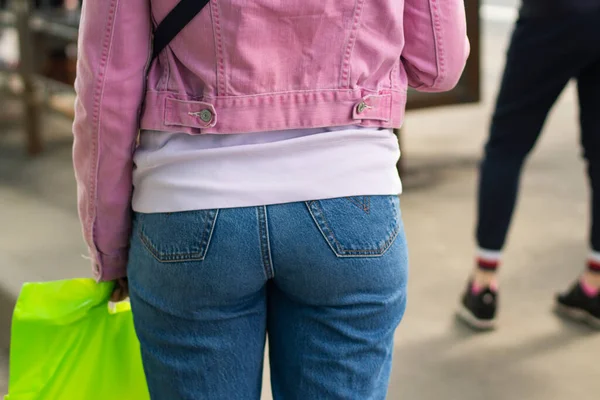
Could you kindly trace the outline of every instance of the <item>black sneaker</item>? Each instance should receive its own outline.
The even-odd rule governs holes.
[[[579,322],[584,322],[597,329],[600,329],[600,293],[594,297],[587,296],[583,290],[579,282],[577,282],[571,289],[569,292],[557,295],[555,310],[559,315]]]
[[[457,317],[464,322],[470,327],[477,330],[490,330],[495,328],[498,297],[498,293],[492,290],[488,287],[475,295],[472,290],[472,282],[470,281],[462,298],[461,305],[457,313]]]

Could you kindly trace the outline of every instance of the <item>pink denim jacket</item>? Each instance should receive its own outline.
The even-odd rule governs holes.
[[[469,51],[463,0],[212,0],[150,65],[152,31],[176,4],[178,0],[87,0],[83,2],[76,85],[77,96],[74,129],[74,161],[78,190],[79,212],[97,280],[109,280],[125,276],[131,223],[132,160],[138,134],[142,130],[221,134],[347,125],[398,127],[402,124],[408,86],[427,92],[445,91],[454,87],[461,76]]]

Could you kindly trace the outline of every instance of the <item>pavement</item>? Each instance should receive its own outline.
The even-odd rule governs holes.
[[[566,288],[582,269],[587,251],[588,192],[578,140],[576,97],[572,87],[564,93],[554,110],[542,138],[528,163],[522,182],[522,190],[501,274],[502,302],[499,330],[484,334],[473,334],[454,320],[453,311],[473,263],[473,230],[475,211],[476,170],[501,69],[510,25],[506,22],[489,22],[484,26],[483,47],[484,100],[481,104],[411,112],[407,117],[404,129],[403,154],[407,164],[401,201],[410,249],[411,273],[408,311],[396,335],[394,365],[388,399],[534,400],[597,399],[600,392],[600,334],[585,327],[560,321],[550,311],[555,292]],[[10,121],[15,110],[13,102],[2,102],[0,137],[0,347],[7,345],[10,311],[22,282],[83,276],[88,273],[88,264],[81,256],[84,252],[75,205],[75,189],[70,157],[70,123],[49,115],[45,124],[47,151],[36,159],[29,159],[23,155],[23,145],[16,124]],[[266,388],[263,400],[271,399]],[[6,369],[1,369],[0,376],[6,377]],[[265,375],[265,389],[268,381],[268,370]]]

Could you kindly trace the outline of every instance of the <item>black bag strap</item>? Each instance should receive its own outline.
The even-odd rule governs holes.
[[[153,55],[151,60],[154,60],[160,53],[185,26],[195,18],[204,7],[208,4],[210,0],[181,0],[169,14],[164,19],[158,26],[154,33]]]

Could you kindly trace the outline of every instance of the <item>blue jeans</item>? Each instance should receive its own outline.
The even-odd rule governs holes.
[[[132,308],[151,396],[155,400],[255,400],[260,399],[265,343],[268,334],[272,390],[275,400],[385,399],[391,368],[394,332],[403,316],[406,304],[407,250],[398,199],[395,195],[346,198],[246,208],[135,215],[128,270]]]

